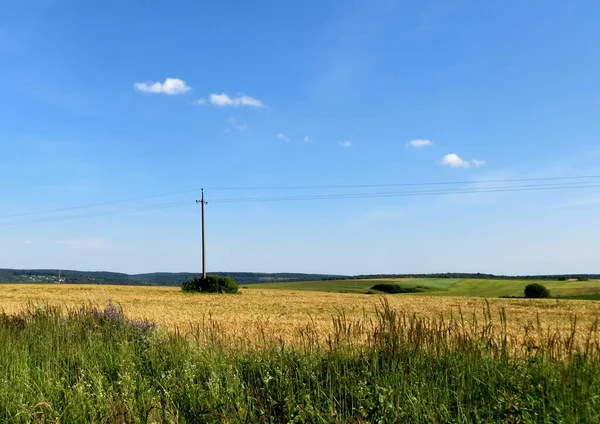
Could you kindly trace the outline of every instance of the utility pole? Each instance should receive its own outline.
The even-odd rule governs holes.
[[[201,200],[196,200],[196,203],[201,203],[202,229],[202,273],[203,279],[206,279],[206,260],[205,237],[205,204],[209,203],[204,201],[204,192],[202,188],[202,193]]]

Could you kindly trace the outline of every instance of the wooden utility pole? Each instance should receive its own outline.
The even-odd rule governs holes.
[[[202,229],[202,275],[203,279],[206,279],[206,260],[205,237],[205,204],[209,203],[204,201],[204,192],[202,188],[202,193],[201,200],[196,200],[196,203],[201,203]]]

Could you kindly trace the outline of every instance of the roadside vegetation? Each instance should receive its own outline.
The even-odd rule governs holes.
[[[488,306],[482,320],[458,314],[448,318],[422,318],[397,312],[382,299],[374,320],[352,322],[341,313],[333,317],[333,331],[323,338],[309,325],[297,335],[297,343],[292,347],[282,340],[260,346],[228,338],[216,324],[191,331],[165,331],[149,321],[129,319],[120,307],[111,302],[102,309],[85,306],[65,311],[58,307],[31,305],[20,313],[0,315],[0,422],[20,423],[39,422],[79,423],[84,422],[178,422],[182,423],[311,422],[457,422],[596,422],[600,413],[600,350],[597,319],[585,333],[555,333],[525,329],[518,341],[504,330],[508,324],[502,309],[494,319]]]

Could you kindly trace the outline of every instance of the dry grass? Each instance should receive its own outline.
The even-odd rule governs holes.
[[[183,294],[178,288],[157,287],[71,285],[20,285],[0,285],[0,307],[7,313],[19,311],[30,302],[72,307],[87,303],[102,307],[111,299],[122,306],[127,315],[136,319],[149,319],[166,328],[190,334],[207,334],[206,329],[215,328],[232,339],[258,345],[281,338],[287,342],[293,342],[301,331],[308,330],[322,339],[333,330],[333,317],[343,312],[348,322],[353,322],[358,334],[362,325],[370,323],[380,299],[372,295],[258,289],[242,289],[240,295],[197,295]],[[578,335],[585,339],[593,323],[600,315],[600,302],[590,301],[560,300],[488,299],[494,325],[500,326],[499,312],[504,309],[507,320],[507,333],[519,344],[526,335],[525,328],[539,336],[547,335],[548,331],[569,334],[575,328]],[[395,295],[386,297],[391,307],[407,314],[436,318],[453,316],[458,319],[461,310],[469,326],[476,319],[479,326],[484,322],[485,299],[460,297],[436,297]]]

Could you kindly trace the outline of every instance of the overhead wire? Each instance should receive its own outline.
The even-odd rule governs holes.
[[[502,187],[480,188],[441,190],[417,191],[395,192],[361,193],[333,195],[290,196],[286,197],[265,197],[243,198],[231,198],[213,199],[209,203],[233,203],[256,202],[285,201],[310,200],[323,200],[346,199],[369,198],[402,197],[437,195],[468,194],[487,193],[530,191],[564,189],[587,188],[593,188],[600,187],[600,181],[596,184],[560,185],[541,185]]]
[[[217,191],[270,190],[306,190],[310,189],[319,190],[325,190],[373,188],[394,187],[426,186],[472,184],[488,184],[543,181],[558,181],[591,180],[600,179],[600,175],[588,175],[584,176],[549,177],[531,178],[509,179],[494,179],[474,181],[425,182],[407,183],[360,184],[344,185],[316,185],[294,186],[259,186],[237,187],[205,187],[205,190]],[[200,188],[177,191],[123,199],[51,209],[38,210],[0,216],[0,219],[17,218],[17,217],[39,215],[82,209],[87,209],[117,204],[170,196],[195,192],[200,192]],[[589,184],[597,181],[588,181]]]
[[[188,189],[174,192],[150,195],[130,198],[110,201],[75,206],[52,209],[41,210],[0,216],[0,219],[43,214],[61,212],[71,210],[91,208],[129,202],[169,196],[180,194],[184,194],[192,192],[200,192],[201,189]]]
[[[357,188],[397,187],[406,186],[448,185],[469,184],[483,184],[515,182],[547,181],[556,180],[599,179],[600,175],[588,175],[586,176],[548,177],[511,179],[496,179],[482,180],[460,181],[434,182],[398,183],[368,184],[342,185],[316,185],[294,186],[257,186],[235,187],[205,187],[205,190],[230,190],[234,191],[249,190],[289,190],[312,189],[334,189]]]
[[[286,201],[315,200],[330,200],[399,197],[428,196],[493,193],[552,190],[586,188],[600,188],[600,182],[582,182],[563,182],[532,184],[512,185],[496,187],[478,187],[412,191],[332,194],[296,196],[258,197],[217,198],[209,201],[210,204],[229,203],[267,202]],[[144,206],[135,208],[107,211],[92,212],[83,214],[40,218],[17,221],[0,222],[0,226],[35,223],[60,221],[121,214],[171,208],[192,205],[196,202],[190,200],[179,202]]]
[[[7,226],[21,224],[36,223],[60,221],[75,219],[89,218],[92,217],[106,216],[152,210],[165,209],[183,206],[190,206],[195,203],[187,200],[186,202],[182,202],[163,204],[121,210],[117,210],[101,212],[96,212],[84,214],[41,218],[17,221],[0,222],[0,226]]]

